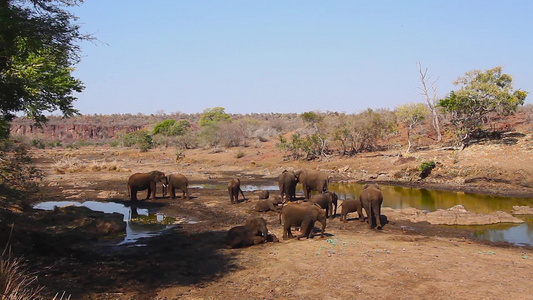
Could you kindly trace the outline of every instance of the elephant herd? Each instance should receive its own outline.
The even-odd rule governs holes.
[[[258,199],[253,209],[259,212],[272,210],[279,212],[279,220],[283,227],[283,239],[293,238],[291,227],[300,227],[300,233],[296,238],[312,238],[315,222],[322,224],[320,237],[324,236],[327,218],[334,218],[337,212],[338,195],[328,190],[329,179],[327,174],[321,171],[311,170],[290,171],[284,170],[278,177],[280,195],[271,200],[268,191],[259,191]],[[155,199],[156,189],[156,184],[161,183],[163,187],[163,197],[169,192],[172,199],[176,197],[176,189],[182,190],[182,199],[190,199],[187,177],[180,174],[172,174],[167,176],[161,171],[152,171],[148,173],[138,173],[131,175],[128,181],[128,190],[131,201],[137,201],[137,192],[147,190],[146,199]],[[358,199],[345,199],[341,205],[341,221],[346,222],[347,214],[356,211],[360,220],[364,222],[363,210],[365,211],[370,228],[374,228],[374,223],[379,230],[383,226],[380,218],[383,196],[379,186],[375,184],[366,184]],[[237,226],[230,229],[227,234],[225,244],[227,248],[244,247],[278,239],[273,235],[269,235],[265,219],[260,217],[247,220],[243,226]],[[239,202],[239,194],[246,200],[237,177],[229,181],[227,186],[231,205]],[[296,185],[301,183],[304,194],[304,200],[296,200]],[[311,197],[311,191],[318,191],[315,195]],[[281,203],[281,208],[276,207]]]
[[[136,173],[130,176],[127,184],[130,201],[137,201],[137,192],[140,191],[147,190],[146,200],[150,199],[155,200],[156,196],[156,184],[161,183],[163,187],[163,197],[169,192],[172,199],[176,198],[175,192],[177,188],[182,191],[182,198],[190,199],[190,195],[188,189],[188,180],[183,174],[173,174],[166,176],[162,171],[153,171],[146,173]]]

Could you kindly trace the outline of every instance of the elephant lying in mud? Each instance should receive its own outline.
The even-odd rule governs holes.
[[[347,222],[347,214],[352,212],[356,212],[358,213],[358,217],[361,222],[365,221],[364,215],[363,217],[362,207],[360,199],[346,199],[340,204],[341,212],[341,221],[343,222]]]
[[[282,207],[280,215],[280,223],[283,223],[283,239],[286,240],[293,237],[291,230],[291,226],[300,227],[301,234],[297,237],[298,240],[303,237],[310,238],[314,237],[313,236],[314,225],[317,220],[322,224],[322,228],[320,237],[324,236],[326,225],[326,212],[319,206],[315,204],[307,202],[300,203],[289,203]]]
[[[309,200],[309,202],[314,203],[318,205],[322,208],[326,210],[326,216],[332,218],[334,218],[336,214],[337,210],[338,197],[336,193],[327,191],[323,193],[315,195]],[[335,207],[333,212],[333,206]]]
[[[269,191],[263,190],[261,190],[257,192],[258,199],[269,199],[269,195],[270,195]]]
[[[240,247],[245,247],[262,243],[267,242],[268,232],[265,219],[261,217],[257,217],[259,218],[254,218],[247,221],[244,226],[237,226],[230,229],[227,234],[225,241],[225,245],[228,249]]]
[[[239,192],[240,192],[244,200],[245,198],[243,192],[240,187],[240,179],[236,178],[232,179],[228,182],[228,191],[231,203],[234,204],[234,203],[238,203]]]
[[[258,200],[253,207],[253,211],[260,212],[272,211],[276,211],[278,210],[275,206],[274,202],[272,200],[266,199],[264,200]]]
[[[178,189],[182,191],[182,199],[186,199],[189,200],[190,196],[188,186],[188,180],[184,175],[180,174],[171,174],[167,176],[168,184],[168,189],[170,192],[170,197],[173,199],[177,198],[176,197],[176,189]]]
[[[156,196],[156,183],[160,181],[163,185],[163,197],[166,193],[166,189],[168,182],[167,178],[163,172],[157,171],[152,171],[148,173],[136,173],[130,176],[127,183],[129,196],[131,201],[137,201],[137,192],[148,189],[146,200],[147,200],[151,197],[152,200],[155,200]]]
[[[359,198],[362,206],[367,216],[367,221],[371,229],[374,227],[374,220],[376,221],[377,229],[382,229],[381,218],[381,206],[383,201],[383,197],[379,185],[375,184],[366,184],[363,189],[361,193]]]

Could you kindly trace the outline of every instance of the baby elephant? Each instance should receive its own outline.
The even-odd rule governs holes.
[[[277,210],[272,200],[266,199],[264,200],[258,200],[254,206],[254,209],[252,210],[259,212],[273,211],[277,211]]]
[[[269,191],[264,190],[260,190],[257,194],[258,195],[258,199],[269,199]]]
[[[261,217],[257,217],[259,218],[254,218],[247,221],[244,226],[237,226],[230,229],[227,234],[225,241],[226,248],[231,249],[231,248],[244,247],[266,242],[268,235],[268,231],[265,219]]]
[[[228,191],[231,203],[234,204],[234,203],[238,203],[239,192],[240,192],[244,200],[245,198],[243,192],[240,187],[240,179],[236,178],[234,178],[228,182]]]
[[[341,209],[342,207],[341,214],[341,221],[346,222],[347,222],[346,218],[348,213],[355,212],[357,211],[360,222],[364,222],[364,217],[362,212],[362,208],[361,201],[358,199],[345,199],[340,205]]]
[[[309,202],[317,204],[321,207],[326,210],[326,215],[331,218],[335,216],[337,211],[337,207],[338,197],[336,193],[328,191],[327,191],[320,194],[314,195],[309,201]],[[333,210],[333,204],[335,208],[334,212]]]

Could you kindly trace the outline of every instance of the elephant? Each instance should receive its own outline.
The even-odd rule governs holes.
[[[381,218],[381,207],[383,200],[383,196],[379,186],[376,184],[366,184],[363,189],[359,197],[362,206],[367,216],[367,222],[372,230],[375,218],[376,221],[377,229],[382,229]]]
[[[225,241],[226,248],[231,249],[229,248],[245,247],[262,243],[267,242],[268,235],[268,231],[265,219],[260,217],[247,220],[244,226],[237,226],[230,229],[227,234]]]
[[[188,188],[188,180],[184,175],[180,174],[171,174],[167,176],[168,184],[168,189],[170,192],[170,197],[173,199],[177,198],[176,197],[176,189],[180,189],[182,192],[182,199],[186,199],[189,200],[190,196]]]
[[[154,170],[148,173],[136,173],[130,176],[127,183],[128,187],[128,192],[130,197],[130,201],[137,201],[137,192],[148,189],[146,200],[150,199],[150,194],[153,201],[156,197],[156,183],[160,181],[163,185],[163,197],[166,193],[166,187],[168,183],[167,178],[163,172]]]
[[[259,212],[263,212],[272,210],[273,211],[277,211],[277,210],[272,200],[266,199],[257,201],[254,206],[253,210]]]
[[[305,202],[303,203],[289,203],[282,207],[280,215],[280,224],[283,219],[283,239],[286,240],[293,237],[291,230],[291,226],[300,227],[300,235],[296,237],[298,240],[303,237],[312,238],[313,231],[315,222],[318,221],[322,224],[322,228],[320,237],[323,237],[326,226],[326,212],[320,207],[312,203]]]
[[[228,191],[230,198],[231,204],[238,203],[238,196],[239,192],[240,192],[244,200],[245,198],[243,192],[240,187],[240,179],[236,178],[232,179],[228,182]]]
[[[269,197],[269,193],[270,195],[269,191],[264,190],[260,190],[258,193],[258,199],[268,199]]]
[[[336,214],[337,210],[338,197],[336,193],[328,191],[320,194],[314,195],[309,201],[309,202],[314,203],[318,205],[322,208],[326,210],[326,216],[332,218],[334,218]],[[335,208],[335,211],[333,211],[333,204]]]
[[[347,214],[352,212],[356,212],[357,210],[359,220],[363,223],[365,219],[363,215],[361,202],[360,199],[345,199],[340,205],[341,209],[342,207],[341,214],[341,221],[346,222],[347,222]]]
[[[290,171],[284,170],[278,177],[280,195],[282,199],[286,199],[287,201],[291,201],[295,199],[296,197],[296,186],[298,182],[298,178],[294,171]]]
[[[328,190],[328,184],[329,180],[327,174],[323,172],[314,170],[300,170],[295,173],[298,178],[298,180],[302,185],[304,193],[305,199],[310,199],[310,193],[312,189],[320,193]]]
[[[278,195],[275,195],[277,196],[273,196],[275,197],[271,199],[272,203],[276,206],[280,204],[284,203],[282,198]]]

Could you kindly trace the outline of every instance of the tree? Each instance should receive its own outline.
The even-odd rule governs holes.
[[[427,68],[422,72],[422,66],[418,61],[417,65],[422,86],[418,88],[422,91],[422,95],[425,97],[427,104],[432,116],[432,124],[437,134],[437,142],[442,142],[442,136],[440,128],[440,121],[437,108],[437,101],[436,82],[438,79],[430,83],[427,82],[432,78],[427,75],[428,70]],[[429,90],[429,89],[431,89],[431,94]]]
[[[403,105],[396,107],[396,114],[398,122],[404,123],[407,127],[407,133],[408,147],[405,153],[409,153],[412,144],[411,141],[411,132],[415,126],[417,124],[424,120],[428,113],[428,109],[425,104],[419,103],[411,103]]]
[[[215,107],[213,108],[209,108],[205,109],[200,117],[199,121],[199,125],[200,127],[204,127],[212,125],[216,125],[221,122],[230,122],[231,120],[231,116],[225,112],[225,108],[223,107]]]
[[[471,140],[474,134],[482,129],[482,126],[497,116],[513,114],[517,110],[518,106],[523,104],[527,95],[527,91],[517,90],[513,90],[512,83],[512,76],[502,73],[502,67],[496,67],[485,71],[475,70],[467,72],[464,76],[458,78],[453,84],[461,86],[459,90],[451,92],[446,98],[439,101],[438,105],[442,110],[450,115],[452,125],[454,126],[457,138],[460,143],[462,148],[466,147]]]
[[[71,23],[77,18],[62,7],[78,5],[82,0],[0,0],[0,140],[8,137],[9,123],[15,116],[20,111],[33,120],[39,125],[47,120],[43,112],[61,111],[64,116],[73,116],[79,112],[71,104],[77,99],[73,96],[73,92],[81,92],[84,88],[82,82],[71,75],[74,66],[79,60],[79,46],[75,43],[91,37],[79,33],[79,25]]]
[[[305,138],[305,143],[301,144],[306,146],[301,148],[306,150],[308,158],[314,155],[318,155],[322,156],[326,158],[328,157],[326,153],[327,145],[327,136],[325,133],[325,128],[323,128],[324,124],[323,125],[324,117],[318,113],[312,112],[303,112],[300,116],[303,121],[313,130],[313,134]]]

